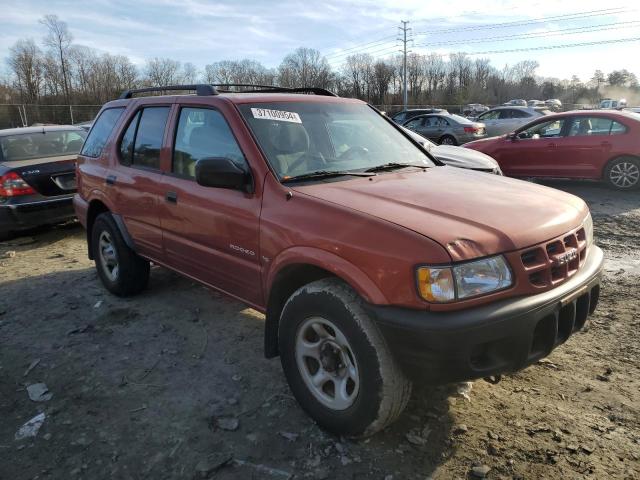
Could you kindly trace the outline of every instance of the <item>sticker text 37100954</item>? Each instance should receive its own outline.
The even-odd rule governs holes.
[[[268,109],[258,108],[250,108],[254,118],[258,119],[262,119],[282,121],[290,122],[295,123],[302,123],[298,113],[285,111]]]

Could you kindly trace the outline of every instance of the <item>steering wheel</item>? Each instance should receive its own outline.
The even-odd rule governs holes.
[[[369,151],[366,147],[357,145],[347,149],[347,150],[340,154],[337,158],[341,160],[347,160],[352,159],[355,154],[361,154],[368,155]]]

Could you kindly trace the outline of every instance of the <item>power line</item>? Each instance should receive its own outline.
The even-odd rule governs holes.
[[[630,37],[632,38],[614,39],[588,42],[584,42],[569,44],[565,44],[533,47],[526,47],[513,49],[495,50],[475,52],[458,52],[468,55],[482,55],[519,52],[543,50],[548,50],[589,46],[608,44],[640,41],[640,37]]]
[[[346,57],[357,54],[379,54],[386,50],[392,50],[396,49],[398,45],[395,43],[389,43],[385,46],[379,46],[381,47],[374,50],[365,49],[346,53],[340,56],[345,58],[335,57],[327,60],[330,62],[343,61],[347,58]]]
[[[421,35],[429,35],[447,33],[493,29],[507,28],[531,25],[543,23],[550,21],[564,21],[575,20],[597,16],[606,15],[610,15],[634,11],[637,9],[628,9],[621,7],[614,8],[594,10],[583,12],[546,17],[535,20],[523,20],[490,24],[476,25],[472,26],[417,32],[415,34],[416,36]]]
[[[352,46],[351,47],[342,49],[338,52],[328,54],[323,57],[327,58],[341,56],[347,52],[354,50],[359,50],[368,45],[375,46],[371,44],[379,43],[383,43],[388,42],[390,38],[395,38],[395,35],[389,35],[378,40],[373,40],[370,42]]]
[[[573,27],[564,29],[545,31],[547,32],[535,32],[502,36],[483,37],[467,39],[448,41],[419,44],[415,44],[416,47],[425,46],[429,47],[460,44],[479,43],[490,43],[511,40],[521,40],[535,38],[543,38],[560,34],[565,35],[588,33],[603,31],[618,30],[624,28],[630,28],[638,25],[640,21],[629,21],[627,22],[617,22],[608,24],[594,25],[579,27]]]

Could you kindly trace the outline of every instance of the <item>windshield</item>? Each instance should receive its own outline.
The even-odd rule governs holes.
[[[271,165],[282,180],[319,171],[363,171],[391,163],[399,163],[427,167],[434,165],[425,151],[415,145],[367,105],[346,103],[276,102],[272,103],[248,104],[239,107]]]
[[[0,144],[3,160],[8,162],[67,155],[78,154],[83,145],[86,132],[79,130],[58,130],[24,134],[20,134],[4,136],[0,137]]]

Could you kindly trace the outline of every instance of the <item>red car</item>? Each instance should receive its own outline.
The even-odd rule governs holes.
[[[516,177],[549,177],[602,180],[617,189],[626,190],[637,188],[640,183],[640,115],[631,112],[617,111],[590,111],[567,112],[541,117],[506,135],[479,140],[465,144],[465,148],[471,148],[489,155],[497,161],[505,175]]]

